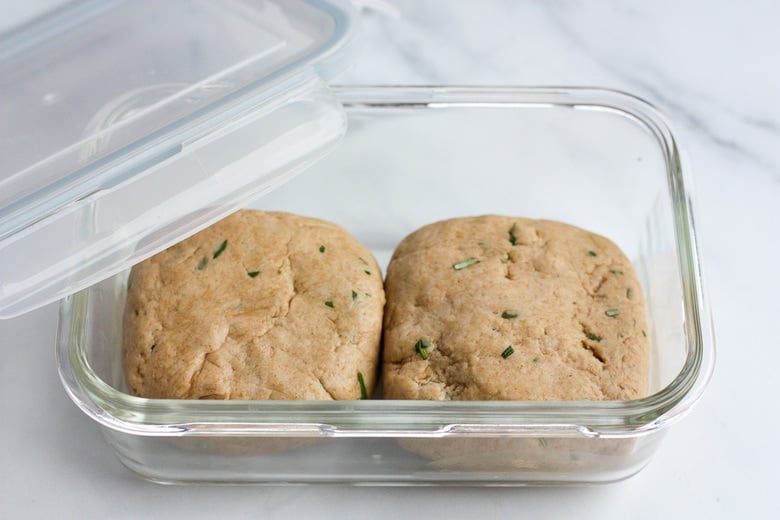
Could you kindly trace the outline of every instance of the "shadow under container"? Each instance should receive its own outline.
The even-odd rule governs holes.
[[[684,416],[704,391],[715,361],[709,309],[703,295],[691,206],[688,173],[684,172],[675,138],[654,108],[632,96],[608,90],[567,88],[334,87],[330,90],[347,114],[347,133],[336,149],[302,174],[248,206],[259,209],[290,211],[338,222],[370,248],[384,268],[399,240],[420,226],[441,219],[467,215],[501,214],[558,220],[580,226],[613,239],[634,263],[645,293],[651,368],[649,397],[630,401],[503,401],[447,402],[386,400],[344,401],[200,401],[145,399],[128,395],[122,373],[122,317],[126,292],[127,270],[62,300],[57,352],[60,374],[69,395],[84,412],[98,423],[122,463],[140,476],[159,482],[289,483],[531,485],[602,483],[628,478],[649,462],[668,427]]]

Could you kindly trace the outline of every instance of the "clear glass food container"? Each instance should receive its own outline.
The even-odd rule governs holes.
[[[647,464],[669,427],[687,413],[706,387],[715,361],[709,309],[703,293],[688,183],[676,142],[663,118],[649,105],[634,97],[610,90],[571,88],[333,87],[330,91],[346,115],[346,134],[327,156],[281,187],[242,206],[295,212],[340,223],[370,249],[385,268],[395,246],[413,229],[443,218],[491,213],[559,220],[589,229],[614,240],[634,263],[645,292],[651,351],[651,385],[649,397],[631,401],[515,401],[443,402],[370,399],[361,401],[199,401],[146,399],[128,395],[122,373],[122,320],[128,268],[62,300],[57,355],[61,378],[70,397],[100,428],[123,464],[142,477],[161,482],[539,485],[613,482],[631,476]]]
[[[419,484],[561,484],[607,482],[629,477],[647,463],[669,425],[683,416],[701,395],[713,368],[714,350],[709,311],[702,290],[688,180],[672,133],[654,109],[635,97],[607,90],[566,88],[338,87],[328,85],[357,43],[357,14],[342,0],[110,0],[75,0],[0,36],[0,318],[11,317],[62,298],[57,354],[61,379],[74,402],[99,425],[122,463],[141,476],[160,482]],[[122,318],[128,270],[133,265],[242,207],[284,210],[338,222],[372,250],[384,268],[400,239],[419,226],[444,218],[487,213],[560,220],[606,235],[633,260],[645,290],[652,358],[650,397],[628,402],[438,402],[381,400],[381,394],[364,401],[200,401],[143,399],[127,394],[121,368]]]

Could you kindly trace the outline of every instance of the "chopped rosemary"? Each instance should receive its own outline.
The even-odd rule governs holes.
[[[611,308],[613,309],[608,309],[605,311],[605,315],[609,317],[615,317],[619,315],[619,310],[617,309]]]
[[[591,340],[593,341],[600,342],[602,338],[599,336],[591,332],[586,332],[586,337]]]
[[[204,256],[199,262],[197,265],[197,269],[200,270],[204,270],[206,267],[208,263],[208,261],[207,257]]]
[[[154,351],[157,346],[157,344],[155,343],[151,345],[150,350],[153,351]]]
[[[361,262],[362,263],[367,266],[370,264],[364,259],[365,258],[359,257],[358,258]]]
[[[227,246],[228,242],[227,240],[224,240],[214,252],[212,257],[213,259],[217,259],[225,250]]]
[[[539,358],[538,357],[534,357],[532,360],[533,363],[537,363],[539,362]]]
[[[624,274],[622,270],[616,269],[610,269],[610,272],[613,274],[618,275],[622,275]]]
[[[453,269],[457,271],[464,269],[476,264],[480,263],[479,259],[472,257],[459,261],[452,265]]]
[[[368,399],[368,395],[367,390],[362,373],[358,371],[357,376],[357,378],[360,389],[360,399],[362,400],[366,400]]]
[[[633,289],[631,288],[627,288],[626,292],[626,296],[628,299],[632,299],[633,295]]]
[[[365,274],[370,276],[372,274],[371,271],[367,270],[364,270],[364,272]]]
[[[502,312],[501,317],[505,319],[514,319],[518,317],[518,313],[515,311],[506,310]]]
[[[355,301],[357,299],[358,293],[356,291],[352,290],[351,293],[352,301]]]
[[[251,271],[246,274],[251,278],[256,278],[260,273],[260,271]]]
[[[423,360],[427,360],[429,356],[427,349],[428,349],[430,345],[426,340],[422,339],[418,339],[415,345],[415,349],[420,356]]]
[[[332,300],[328,300],[324,302],[325,305],[330,308],[334,308],[334,304]]]
[[[509,233],[509,241],[513,246],[517,245],[517,236],[515,235],[516,229],[516,225],[514,222],[513,224],[509,230],[508,235]]]
[[[506,359],[514,353],[514,349],[510,344],[501,354],[502,358]]]
[[[326,251],[326,247],[324,245],[320,245],[319,250],[320,253],[324,253]]]
[[[596,257],[597,255],[596,251],[590,250],[588,251],[588,255],[592,257]]]
[[[541,447],[546,448],[547,446],[547,440],[544,438],[538,438],[538,441]]]
[[[641,332],[643,336],[643,337],[647,337],[647,335],[645,331],[645,330],[642,329]]]

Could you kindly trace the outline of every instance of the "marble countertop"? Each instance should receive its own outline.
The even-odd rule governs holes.
[[[627,90],[648,100],[667,114],[694,170],[693,192],[706,282],[713,310],[719,358],[711,385],[691,414],[672,428],[649,467],[624,482],[598,487],[540,489],[160,486],[137,479],[118,463],[95,426],[69,401],[57,377],[53,345],[58,310],[51,305],[12,320],[0,321],[0,343],[4,356],[0,368],[0,480],[0,518],[94,517],[135,518],[153,514],[163,518],[238,517],[295,518],[309,516],[342,518],[465,517],[559,517],[577,515],[586,518],[756,518],[772,516],[775,466],[780,462],[773,432],[780,424],[775,413],[780,346],[774,324],[780,281],[780,233],[776,230],[780,215],[780,68],[778,64],[780,5],[769,1],[729,2],[619,2],[561,2],[360,0],[364,8],[361,51],[353,67],[337,79],[339,83],[469,85],[587,85]],[[0,1],[0,11],[17,15],[18,5]]]

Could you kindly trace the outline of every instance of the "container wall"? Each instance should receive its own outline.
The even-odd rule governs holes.
[[[313,438],[267,437],[263,438],[231,437],[140,437],[104,428],[104,434],[123,464],[139,475],[158,482],[327,483],[413,485],[417,484],[542,485],[613,482],[629,477],[642,468],[661,442],[663,432],[635,439],[473,438]]]

